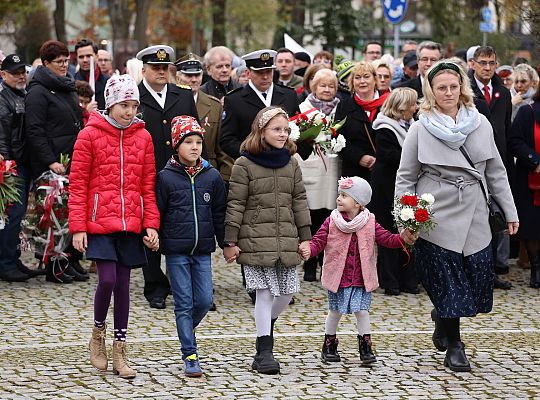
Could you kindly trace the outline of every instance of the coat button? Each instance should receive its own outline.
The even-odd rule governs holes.
[[[164,119],[162,122],[164,123],[162,124],[167,124],[167,120]]]
[[[171,143],[171,142],[167,140],[165,143],[168,147]]]

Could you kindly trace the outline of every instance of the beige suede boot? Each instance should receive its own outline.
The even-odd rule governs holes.
[[[90,357],[91,364],[97,369],[101,371],[107,371],[108,365],[107,354],[105,345],[106,325],[102,328],[94,327],[92,331],[92,336],[89,343]]]
[[[136,371],[129,367],[127,363],[127,347],[126,342],[122,341],[116,341],[116,339],[113,343],[113,373],[118,374],[121,378],[130,379],[136,377]]]

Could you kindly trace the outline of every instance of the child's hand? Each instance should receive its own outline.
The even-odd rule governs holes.
[[[408,229],[404,229],[400,234],[400,238],[407,244],[410,245],[414,245],[419,236],[419,233],[416,233]]]
[[[225,247],[223,251],[224,257],[227,263],[231,263],[235,261],[236,261],[240,254],[241,250],[238,246],[234,246],[232,247]]]
[[[78,251],[84,254],[86,250],[88,245],[87,236],[86,232],[78,232],[73,234],[72,243],[73,243],[73,247]]]
[[[147,228],[146,231],[147,235],[143,237],[143,242],[147,247],[153,251],[157,251],[159,248],[159,238],[158,233],[155,229],[151,228]]]
[[[303,260],[308,260],[311,256],[310,243],[309,241],[305,241],[301,243],[300,242],[298,251],[301,256],[302,256]]]
[[[98,105],[96,101],[94,99],[87,104],[86,109],[89,113],[92,113],[93,111],[98,109]]]

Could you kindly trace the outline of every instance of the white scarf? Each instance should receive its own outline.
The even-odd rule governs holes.
[[[435,109],[428,113],[423,113],[419,115],[419,120],[429,133],[441,140],[444,144],[454,150],[458,150],[464,143],[470,133],[478,128],[480,124],[480,115],[475,107],[469,108],[462,105],[459,109],[455,121],[449,116]]]
[[[398,141],[400,146],[403,146],[403,142],[404,142],[407,131],[399,122],[399,121],[391,118],[381,113],[379,113],[374,121],[372,126],[375,130],[379,129],[384,128],[390,129],[395,135]],[[414,122],[414,120],[411,120],[410,123]]]
[[[370,211],[366,208],[356,216],[353,220],[349,221],[345,221],[341,213],[336,209],[332,210],[331,217],[332,219],[339,230],[345,233],[352,233],[356,232],[365,226],[369,219],[370,215]]]

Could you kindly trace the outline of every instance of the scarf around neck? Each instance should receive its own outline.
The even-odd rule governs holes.
[[[455,121],[449,116],[442,113],[434,108],[430,113],[420,113],[419,120],[428,132],[443,142],[447,146],[454,150],[458,150],[464,143],[470,133],[478,128],[480,124],[480,115],[475,107],[469,108],[462,105],[459,109]]]
[[[185,171],[189,176],[193,177],[197,175],[202,169],[203,167],[203,163],[202,158],[199,158],[195,166],[189,166],[182,163],[179,159],[177,154],[173,154],[171,157],[170,161],[171,165],[172,165],[180,169]]]
[[[283,167],[289,163],[291,157],[287,148],[280,149],[275,149],[263,151],[258,154],[252,154],[248,152],[241,152],[240,155],[244,156],[255,163],[267,168],[277,169]]]
[[[355,233],[366,225],[369,219],[370,215],[370,211],[366,208],[356,216],[353,220],[347,221],[343,217],[342,213],[335,209],[331,212],[331,217],[337,228],[344,233]]]
[[[330,101],[324,101],[317,99],[313,93],[310,93],[307,98],[307,99],[311,104],[312,106],[323,113],[327,116],[329,116],[338,104],[340,100],[338,97],[334,97],[334,99]]]
[[[355,92],[354,97],[356,103],[365,111],[370,113],[368,117],[371,123],[375,118],[377,113],[376,112],[383,104],[389,95],[389,91],[388,93],[383,94],[379,97],[375,99],[368,101],[363,100],[359,98],[359,97]]]
[[[407,131],[404,126],[400,124],[400,121],[396,120],[385,115],[381,113],[379,113],[376,118],[372,125],[375,130],[379,129],[384,128],[391,130],[395,135],[398,141],[400,146],[402,147],[407,133]],[[408,122],[411,123],[411,121]]]

